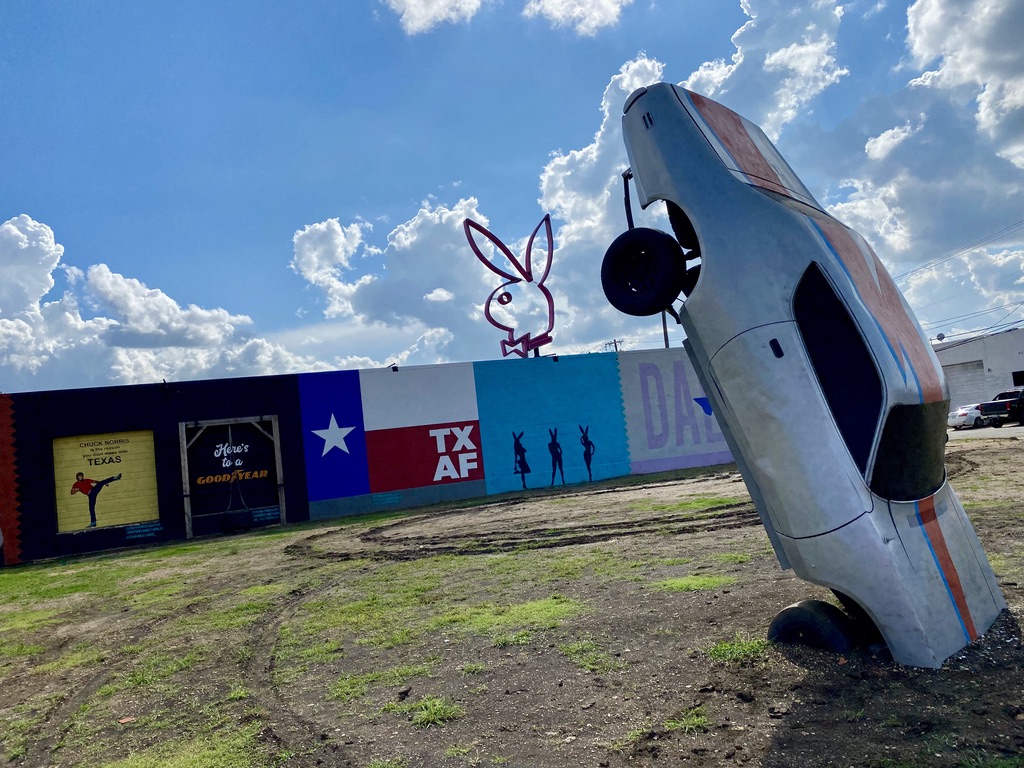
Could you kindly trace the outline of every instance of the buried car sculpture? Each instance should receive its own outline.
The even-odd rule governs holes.
[[[806,601],[782,610],[769,629],[769,638],[804,641],[841,651],[854,638],[850,628],[869,617],[900,664],[935,668],[986,630],[1006,606],[983,549],[945,473],[944,453],[949,400],[940,365],[903,297],[867,241],[823,211],[759,127],[712,100],[668,83],[635,90],[624,105],[623,132],[631,168],[625,174],[628,230],[611,244],[602,263],[602,285],[612,306],[633,316],[671,312],[686,330],[685,345],[781,563],[803,579],[832,589],[848,612],[822,601]],[[632,226],[628,179],[633,179],[642,207],[664,200],[672,233]]]

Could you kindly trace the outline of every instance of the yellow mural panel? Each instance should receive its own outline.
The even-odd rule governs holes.
[[[134,431],[53,439],[53,445],[58,531],[63,533],[98,527],[121,526],[159,519],[153,431]]]

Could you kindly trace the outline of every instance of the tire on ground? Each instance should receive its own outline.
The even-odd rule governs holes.
[[[789,606],[782,610],[774,619],[768,629],[768,641],[791,645],[800,645],[838,653],[848,653],[855,645],[856,630],[849,616],[836,606],[820,600],[805,600]]]

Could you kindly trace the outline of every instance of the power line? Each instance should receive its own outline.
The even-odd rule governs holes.
[[[984,328],[958,334],[954,334],[951,336],[970,336],[950,345],[946,348],[953,348],[970,342],[980,336],[1008,329],[1017,325],[1019,321],[1014,321],[1008,323],[1004,321],[1024,306],[1024,300],[1015,305],[1013,309],[1005,315],[996,323]]]
[[[910,276],[929,269],[964,253],[996,240],[1017,230],[1024,228],[1024,219],[1015,223],[1008,225],[997,231],[924,264],[918,266],[898,275],[893,279],[900,281]]]
[[[923,329],[936,327],[955,322],[960,321],[987,314],[1009,307],[1019,307],[1020,303],[1008,303],[1002,305],[960,315],[940,320],[928,322],[922,322],[921,325]]]

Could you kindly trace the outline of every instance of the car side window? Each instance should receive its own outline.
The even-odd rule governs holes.
[[[816,262],[812,263],[805,271],[796,288],[793,300],[794,316],[805,345],[810,361],[841,435],[862,475],[866,475],[872,445],[881,415],[883,400],[882,382],[869,350],[849,312]]]

